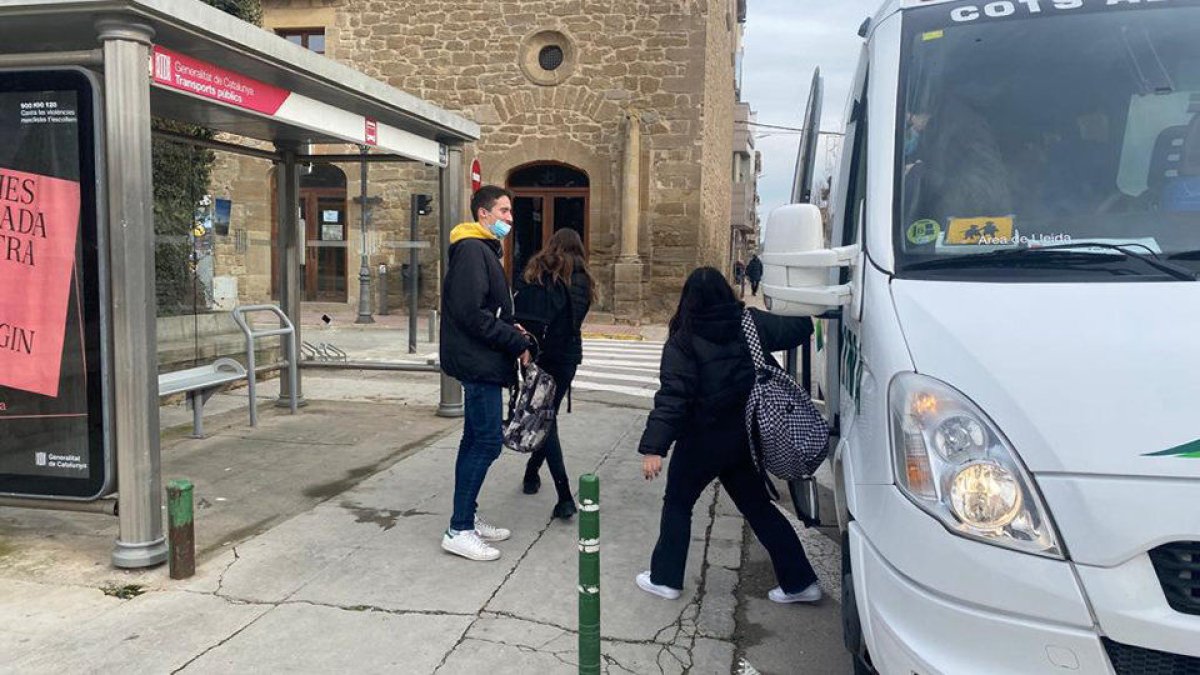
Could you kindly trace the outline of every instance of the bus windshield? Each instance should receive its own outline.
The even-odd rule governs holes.
[[[1200,260],[1200,4],[1189,0],[1168,0],[1151,4],[1105,0],[1015,0],[1002,2],[957,2],[910,10],[905,15],[897,146],[897,215],[895,236],[898,272],[901,276],[986,274],[996,279],[1108,280],[1156,274],[1155,268],[1138,264],[1115,247],[1197,270]],[[1068,255],[988,256],[982,254],[1049,246],[1064,247],[1096,262],[1085,265]],[[990,264],[997,260],[1038,260],[1038,264]]]

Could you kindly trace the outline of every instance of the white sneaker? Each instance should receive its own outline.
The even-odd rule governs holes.
[[[500,557],[500,551],[490,546],[482,540],[474,530],[465,530],[452,536],[448,531],[444,534],[441,546],[446,551],[476,561],[494,561]]]
[[[814,603],[820,600],[823,596],[822,590],[817,582],[813,582],[809,587],[797,593],[789,594],[784,592],[781,587],[777,587],[768,592],[768,596],[771,601],[782,604],[795,603]]]
[[[481,540],[488,542],[497,542],[509,539],[511,535],[511,531],[507,529],[494,526],[483,521],[476,515],[475,522],[475,531]]]
[[[673,600],[678,599],[681,594],[681,590],[651,583],[651,571],[645,571],[637,575],[636,582],[639,588],[646,592],[666,599]]]

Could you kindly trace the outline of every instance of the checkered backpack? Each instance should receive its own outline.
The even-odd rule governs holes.
[[[826,458],[828,450],[829,428],[824,418],[814,405],[808,392],[784,371],[766,362],[754,321],[749,310],[745,310],[742,319],[743,335],[752,355],[756,376],[745,410],[745,418],[752,454],[760,471],[765,470],[782,480],[790,481],[810,477]]]
[[[504,446],[514,451],[527,454],[539,450],[546,440],[556,415],[554,403],[556,391],[556,385],[552,377],[531,361],[523,370],[519,387],[515,387],[510,395],[509,408],[509,419],[505,422],[503,430],[503,440]]]

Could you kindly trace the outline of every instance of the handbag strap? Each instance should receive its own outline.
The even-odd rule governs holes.
[[[755,369],[760,373],[766,370],[767,366],[759,338],[758,332],[749,309],[745,309],[742,316],[742,328],[745,341],[750,350]]]

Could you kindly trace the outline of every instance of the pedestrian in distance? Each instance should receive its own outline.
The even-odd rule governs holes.
[[[660,474],[663,460],[673,443],[674,449],[668,470],[659,536],[652,555],[650,570],[637,575],[636,582],[643,591],[668,599],[677,599],[682,591],[694,504],[712,480],[718,479],[771,557],[779,586],[768,593],[770,600],[781,603],[816,602],[822,595],[817,578],[791,525],[771,500],[764,474],[760,473],[752,457],[744,418],[746,405],[755,379],[755,368],[740,325],[745,306],[736,300],[732,289],[719,270],[709,267],[694,270],[685,283],[677,310],[670,323],[660,369],[661,384],[639,445],[645,480],[652,480]],[[775,364],[769,353],[799,346],[811,337],[814,325],[807,317],[781,317],[750,309],[766,358]]]
[[[763,276],[763,265],[757,254],[754,254],[747,265],[746,271],[746,275],[750,282],[751,286],[752,296],[756,296],[759,285]]]
[[[739,258],[734,264],[733,268],[734,280],[734,284],[739,288],[739,297],[744,296],[744,291],[746,276],[746,264]]]
[[[455,482],[452,520],[442,539],[442,549],[471,560],[488,561],[500,558],[500,551],[489,544],[510,538],[510,530],[486,523],[477,514],[477,500],[489,468],[502,451],[502,389],[516,383],[516,362],[529,363],[532,341],[513,317],[512,297],[501,262],[502,241],[512,229],[512,193],[500,187],[486,185],[473,194],[470,207],[475,220],[457,225],[450,233],[449,259],[443,284],[440,356],[443,372],[461,381],[464,391],[464,427],[455,465]]]
[[[571,518],[576,512],[570,479],[566,471],[558,428],[557,414],[563,399],[568,393],[577,368],[582,361],[582,343],[581,328],[594,298],[595,284],[584,258],[585,251],[581,238],[574,229],[565,228],[557,231],[543,248],[528,263],[515,297],[515,311],[517,319],[538,341],[536,364],[553,378],[556,386],[554,405],[556,416],[544,445],[532,454],[528,460],[523,482],[523,493],[537,494],[541,483],[539,473],[543,463],[547,464],[558,497],[552,516],[565,520]]]

